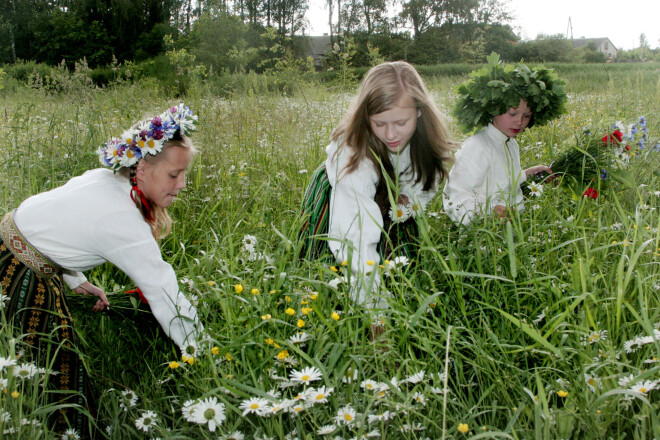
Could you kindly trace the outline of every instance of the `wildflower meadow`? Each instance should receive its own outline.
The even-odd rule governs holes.
[[[589,133],[599,139],[619,131],[620,142],[608,142],[609,165],[592,178],[530,183],[525,210],[507,222],[486,218],[465,229],[456,228],[442,211],[441,192],[420,217],[419,255],[412,261],[396,254],[372,266],[384,276],[382,295],[389,307],[376,311],[357,306],[349,299],[350,277],[344,261],[299,261],[300,203],[310,176],[325,158],[325,145],[355,92],[358,83],[301,82],[290,92],[259,92],[250,87],[218,95],[201,83],[186,96],[170,96],[151,81],[117,84],[101,89],[82,84],[60,92],[17,86],[0,90],[0,207],[4,214],[29,196],[57,186],[88,169],[99,167],[96,149],[140,117],[158,114],[162,109],[185,101],[200,117],[193,141],[201,150],[187,175],[187,187],[172,206],[173,232],[161,244],[163,256],[176,269],[182,291],[196,304],[206,331],[198,347],[180,354],[134,294],[130,279],[108,264],[88,273],[89,281],[105,289],[111,305],[109,312],[92,314],[93,299],[68,293],[81,346],[98,397],[95,424],[108,439],[578,439],[660,439],[660,63],[624,66],[555,66],[569,93],[568,112],[552,123],[526,131],[519,137],[523,167],[556,161]],[[74,429],[59,437],[49,430],[47,419],[58,407],[48,401],[46,382],[55,372],[33,363],[20,335],[15,334],[2,320],[0,336],[0,438],[80,439]],[[457,141],[465,138],[449,114],[464,76],[424,76]],[[381,338],[369,338],[373,323],[382,326]]]

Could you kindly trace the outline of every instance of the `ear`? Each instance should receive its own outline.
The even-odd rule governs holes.
[[[138,163],[136,167],[136,171],[135,173],[136,179],[143,180],[144,181],[146,169],[145,171],[146,165],[146,161],[145,163],[144,159],[139,159]]]

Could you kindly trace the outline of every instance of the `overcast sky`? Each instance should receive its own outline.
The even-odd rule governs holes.
[[[569,16],[571,20],[574,39],[580,37],[595,38],[608,37],[617,48],[628,50],[639,46],[639,36],[644,32],[651,48],[660,47],[660,0],[627,0],[623,1],[607,0],[508,0],[509,9],[515,18],[510,24],[518,35],[525,39],[534,39],[539,33],[567,35]],[[310,35],[320,35],[329,32],[327,12],[324,0],[310,0],[310,9],[307,15],[312,28]]]

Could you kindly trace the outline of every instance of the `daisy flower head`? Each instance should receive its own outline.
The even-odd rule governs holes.
[[[262,416],[268,411],[269,401],[263,398],[258,397],[255,397],[242,401],[239,407],[240,410],[243,410],[243,416],[246,416],[248,414],[256,414]]]
[[[319,380],[322,378],[322,373],[315,367],[306,367],[300,371],[294,370],[290,373],[290,377],[291,381],[301,383],[303,383],[308,386],[311,382]]]
[[[339,425],[351,425],[355,424],[355,422],[357,415],[356,411],[349,405],[346,405],[338,410],[336,415],[334,418],[335,422]]]
[[[329,435],[335,432],[338,426],[334,425],[325,425],[323,426],[317,430],[317,435],[326,436],[324,435]]]
[[[582,345],[591,345],[603,341],[607,340],[608,332],[607,330],[600,330],[596,331],[593,331],[586,335],[582,335]]]
[[[345,383],[352,383],[356,381],[358,377],[358,373],[357,369],[351,368],[347,368],[346,372],[342,378],[342,382]]]
[[[425,375],[425,371],[421,369],[421,371],[415,373],[407,378],[403,381],[401,382],[405,382],[415,384],[419,383],[424,380]]]
[[[194,412],[194,420],[196,423],[201,425],[208,424],[208,428],[210,432],[215,432],[216,427],[221,425],[224,421],[226,417],[225,414],[225,404],[218,402],[216,397],[209,397],[199,402],[197,408]]]
[[[38,368],[34,365],[30,363],[22,363],[20,366],[14,367],[13,372],[14,377],[17,377],[21,379],[31,379],[34,375],[38,373]]]
[[[539,183],[534,182],[530,182],[529,185],[529,189],[532,195],[536,197],[540,197],[541,196],[543,192],[543,188],[541,184]]]
[[[288,408],[288,412],[293,416],[295,416],[307,410],[307,405],[305,401],[304,400],[300,400],[296,402],[293,405]]]
[[[244,440],[245,437],[243,433],[237,430],[236,430],[229,434],[220,436],[219,439],[226,440]]]
[[[9,422],[11,419],[11,413],[1,408],[0,409],[0,422]]]
[[[73,428],[69,428],[62,434],[61,439],[62,440],[80,440],[81,438],[77,431]]]
[[[0,357],[0,370],[1,372],[4,368],[16,365],[16,360],[10,357]]]
[[[365,380],[360,383],[360,387],[364,389],[365,390],[374,391],[378,390],[379,386],[378,387],[379,384],[375,381],[370,379],[366,379],[368,380]]]
[[[135,421],[135,427],[143,431],[147,432],[156,425],[158,417],[155,412],[149,410],[144,412],[143,412],[142,416]]]
[[[589,388],[592,392],[596,392],[596,388],[600,388],[601,380],[598,376],[593,376],[587,373],[584,373],[584,376],[585,382]]]
[[[197,400],[189,400],[184,403],[182,409],[182,414],[185,420],[189,422],[193,422],[194,423],[196,418],[195,413],[197,409]]]
[[[311,388],[306,391],[306,399],[308,403],[312,404],[323,403],[327,403],[327,398],[331,395],[335,388],[327,388],[323,386],[317,389]]]
[[[648,394],[648,392],[658,387],[658,381],[645,380],[647,381],[640,382],[635,384],[630,387],[630,390],[643,394]]]
[[[407,206],[402,204],[397,204],[396,207],[391,208],[389,212],[389,217],[393,223],[402,223],[409,219],[411,215],[411,213]]]
[[[412,395],[412,399],[414,403],[418,403],[425,407],[426,403],[426,397],[420,392],[416,392]]]
[[[138,396],[131,390],[128,389],[121,392],[123,398],[119,405],[125,412],[128,408],[136,406],[138,400]]]
[[[0,294],[0,309],[2,309],[4,308],[6,304],[11,298],[8,296],[1,293]]]

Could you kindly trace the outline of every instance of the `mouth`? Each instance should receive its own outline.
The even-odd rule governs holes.
[[[516,134],[517,134],[522,130],[518,129],[511,129],[511,133],[512,132]]]
[[[387,146],[391,148],[394,148],[398,146],[401,142],[402,141],[398,141],[394,142],[386,142]]]

